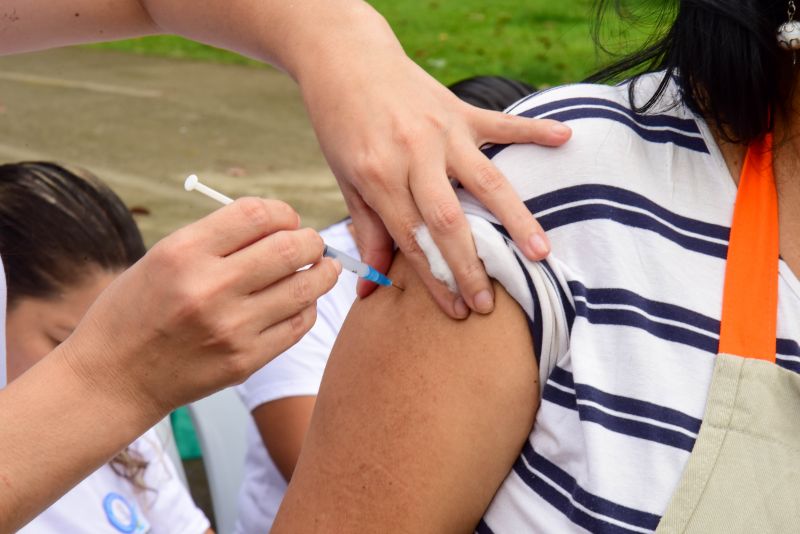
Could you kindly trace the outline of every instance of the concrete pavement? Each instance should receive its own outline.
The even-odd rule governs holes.
[[[86,167],[108,182],[130,206],[144,207],[150,214],[136,216],[148,245],[216,207],[209,199],[182,191],[183,178],[192,172],[230,196],[255,195],[279,198],[295,206],[306,225],[321,228],[346,214],[340,193],[320,151],[295,84],[285,75],[269,68],[257,68],[148,57],[110,51],[72,48],[0,58],[0,162],[36,159],[53,160]]]

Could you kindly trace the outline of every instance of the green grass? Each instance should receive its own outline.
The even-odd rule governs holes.
[[[258,66],[258,62],[234,53],[202,44],[175,36],[164,35],[87,45],[83,46],[87,48],[116,50],[146,55],[217,62],[224,63]]]
[[[387,18],[410,57],[445,84],[467,77],[481,74],[502,75],[520,79],[541,87],[578,81],[607,61],[607,56],[596,52],[590,34],[592,0],[370,0],[371,4]],[[90,46],[162,56],[254,65],[253,61],[234,54],[172,36],[159,36]],[[612,31],[615,48],[620,48],[619,43],[636,42],[638,34],[627,26],[615,24]]]

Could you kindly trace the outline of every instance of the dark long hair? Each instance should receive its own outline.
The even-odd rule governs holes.
[[[145,254],[145,247],[140,233],[129,211],[119,197],[99,179],[84,171],[72,170],[47,161],[0,165],[0,250],[7,280],[9,310],[22,298],[51,298],[66,288],[82,282],[85,277],[100,269],[113,273],[129,267]],[[135,488],[147,489],[142,478],[148,463],[132,450],[126,449],[109,462],[111,467],[119,476],[128,479]]]
[[[474,106],[485,109],[497,111],[502,111],[522,98],[535,92],[535,88],[525,82],[499,76],[474,76],[451,84],[447,87],[460,99]]]
[[[647,42],[643,48],[590,77],[588,81],[611,81],[646,72],[665,70],[665,75],[657,91],[645,102],[633,102],[635,79],[631,85],[631,104],[638,112],[646,112],[661,99],[671,77],[675,76],[682,92],[683,102],[693,111],[705,117],[724,139],[745,144],[762,136],[771,129],[774,116],[788,113],[794,78],[791,54],[781,50],[777,44],[776,33],[779,25],[787,20],[787,0],[596,0],[595,39],[608,10],[614,8],[620,17],[644,6],[654,11],[651,21],[655,20],[655,38]]]

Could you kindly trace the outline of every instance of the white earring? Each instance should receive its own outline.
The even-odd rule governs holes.
[[[793,60],[796,65],[796,51],[800,49],[800,22],[794,20],[796,9],[794,0],[789,0],[787,9],[788,21],[784,23],[778,28],[777,35],[777,39],[780,47],[785,50],[789,50],[793,52]]]

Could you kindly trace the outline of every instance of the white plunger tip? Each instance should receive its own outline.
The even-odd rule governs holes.
[[[193,174],[186,178],[184,185],[185,191],[193,191],[196,187],[199,181],[197,175]]]

